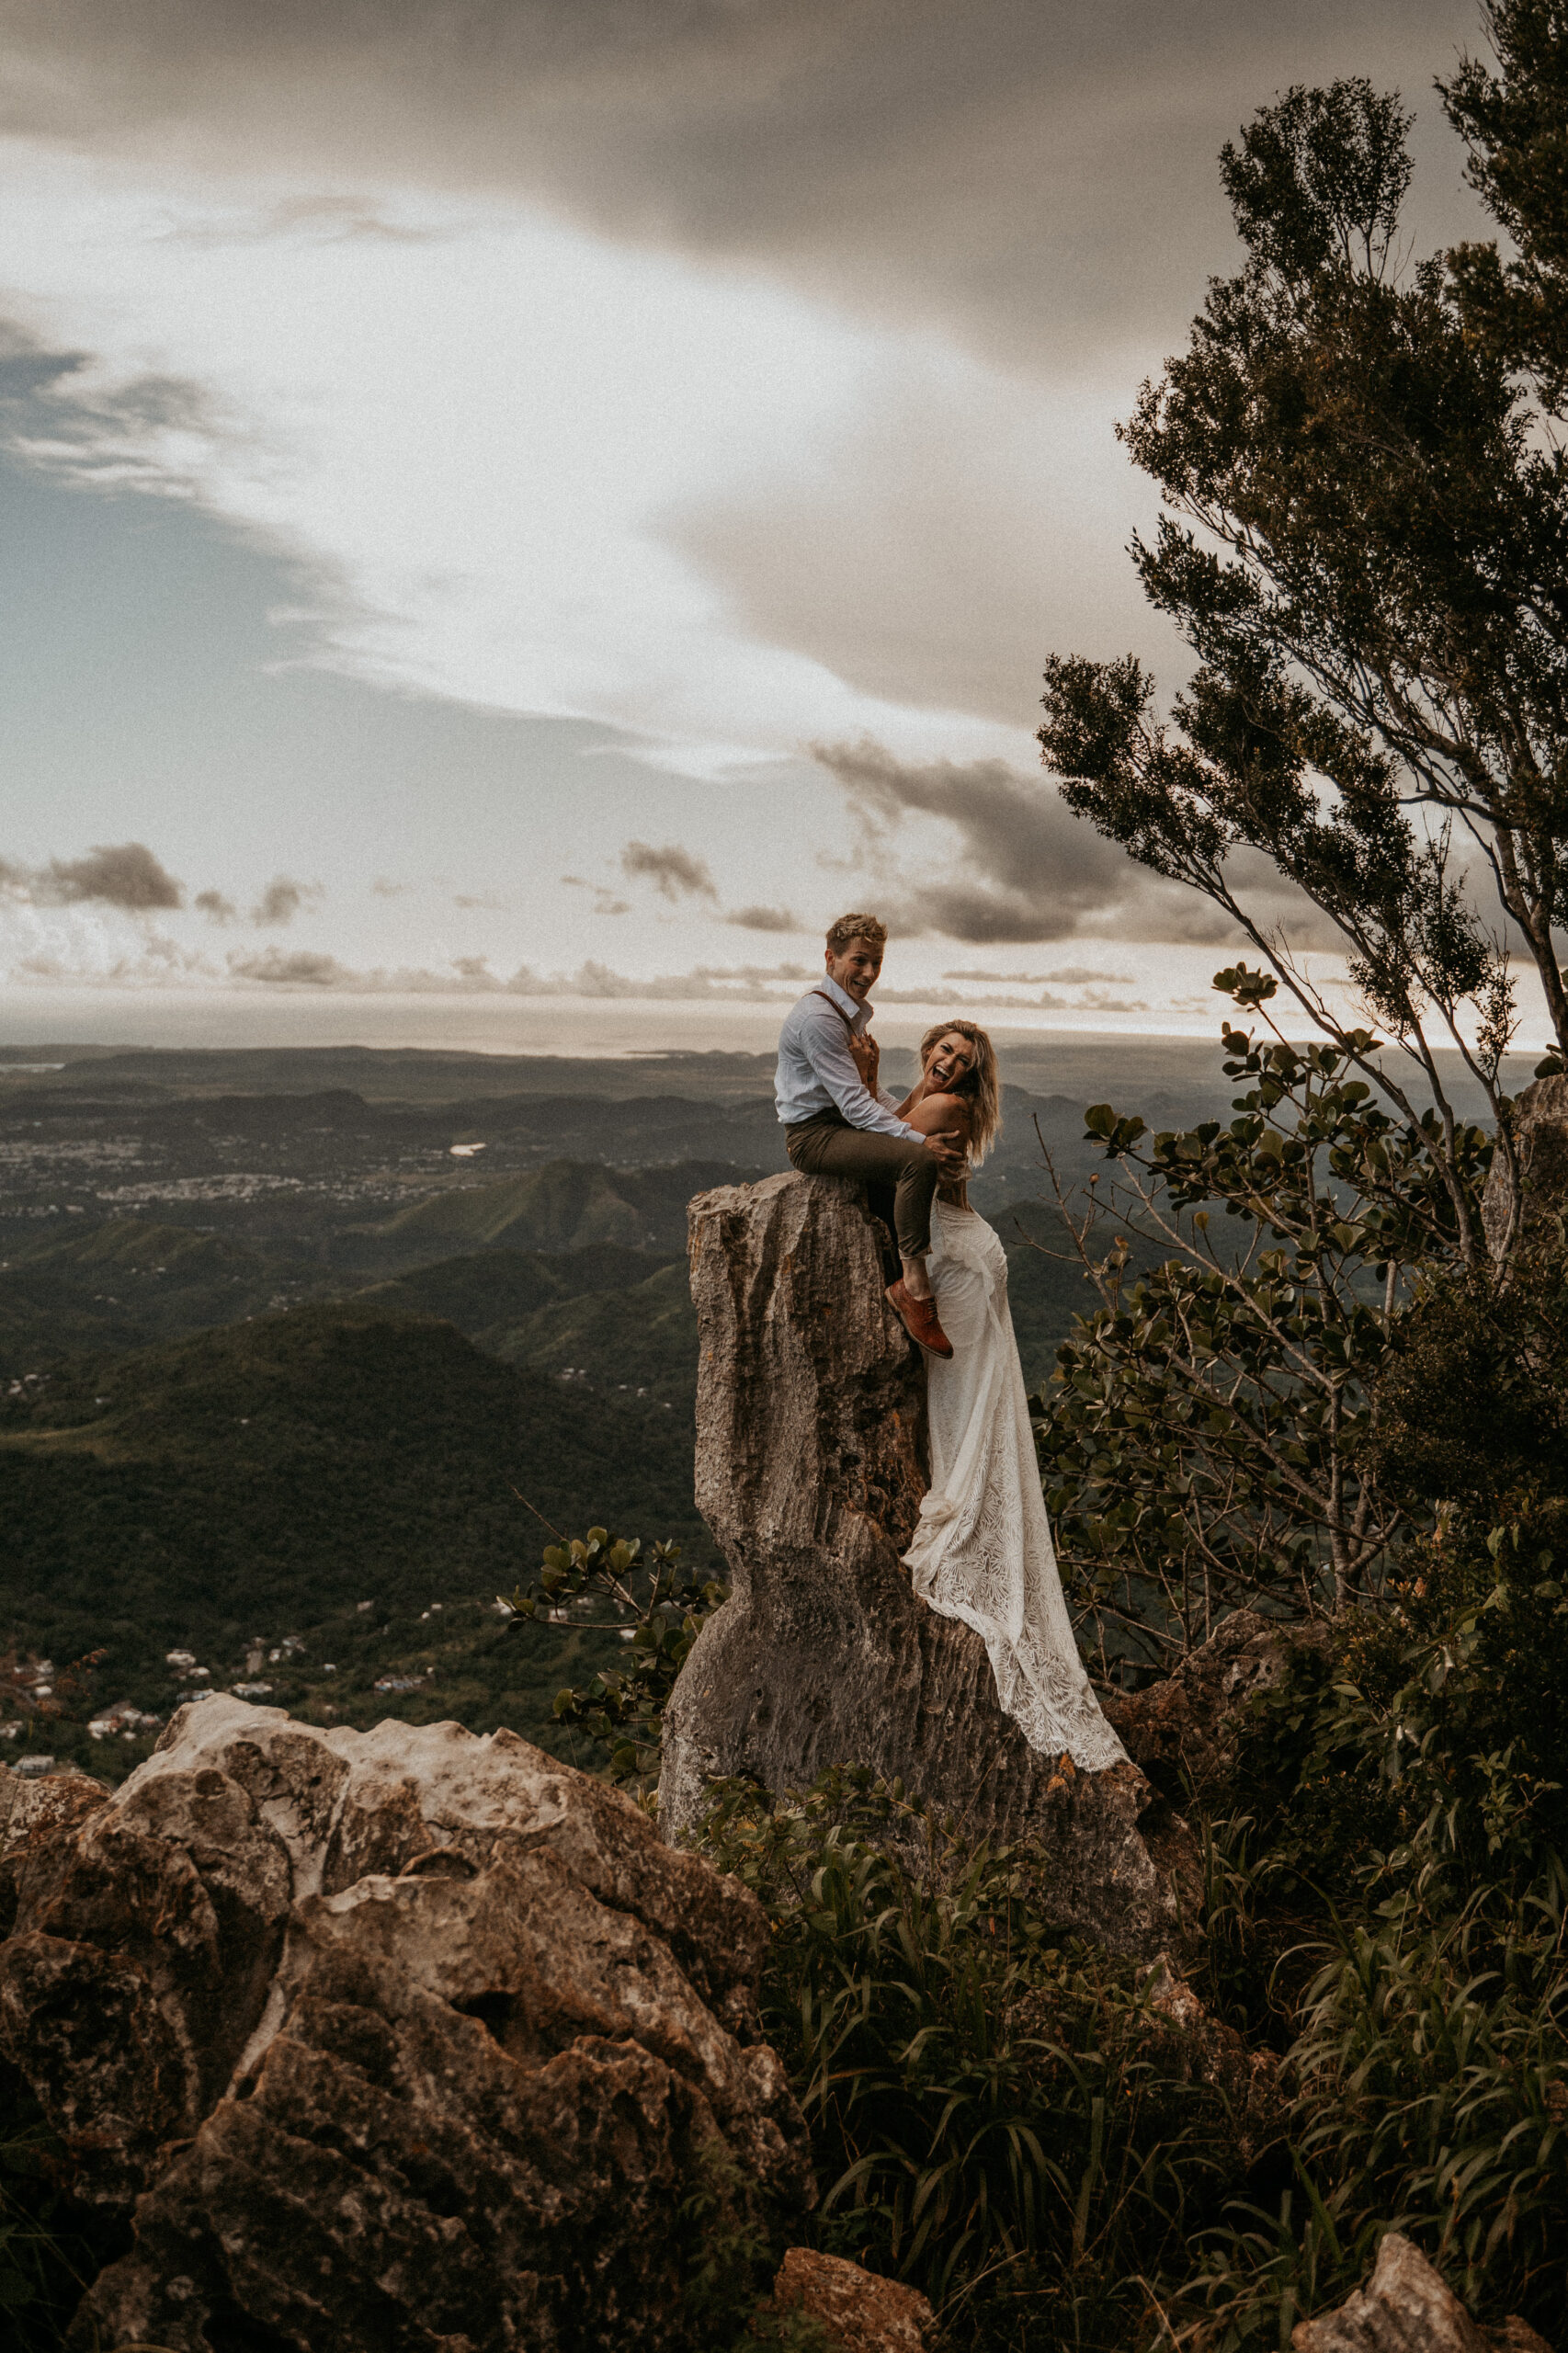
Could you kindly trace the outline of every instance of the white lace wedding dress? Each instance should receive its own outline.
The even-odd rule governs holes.
[[[934,1203],[930,1275],[941,1323],[955,1349],[950,1360],[927,1355],[931,1483],[907,1562],[915,1591],[934,1610],[972,1626],[986,1646],[1000,1701],[1035,1749],[1056,1759],[1066,1752],[1079,1768],[1096,1770],[1121,1760],[1126,1752],[1101,1711],[1080,1660],[1064,1601],[1039,1476],[1025,1390],[1008,1304],[1006,1256],[995,1231],[976,1213],[938,1199]]]

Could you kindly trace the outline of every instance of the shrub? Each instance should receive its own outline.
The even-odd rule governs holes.
[[[748,1784],[728,1784],[703,1831],[706,1852],[760,1895],[776,1929],[764,1984],[764,2027],[785,2060],[810,2126],[823,2198],[813,2228],[822,2245],[919,2285],[966,2344],[1120,2349],[1154,2303],[1151,2282],[1182,2269],[1187,2243],[1247,2177],[1228,2096],[1151,2004],[1158,1976],[1053,1934],[1032,1909],[1028,1854],[969,1848],[956,1833],[860,1771],[827,1774],[800,1801],[774,1806]]]
[[[629,1634],[631,1655],[624,1669],[602,1669],[586,1687],[562,1688],[554,1700],[556,1721],[583,1728],[608,1751],[607,1779],[646,1786],[657,1778],[664,1709],[681,1667],[704,1621],[728,1597],[728,1588],[716,1579],[682,1568],[678,1544],[619,1538],[597,1526],[584,1538],[563,1539],[545,1549],[540,1573],[531,1584],[497,1601],[518,1626],[554,1611],[570,1611],[579,1625]]]

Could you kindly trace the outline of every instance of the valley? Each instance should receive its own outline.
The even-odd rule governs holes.
[[[504,1722],[566,1756],[575,1738],[553,1721],[554,1690],[610,1663],[619,1633],[571,1618],[509,1640],[494,1597],[531,1574],[550,1533],[605,1523],[622,1534],[676,1540],[695,1564],[720,1566],[691,1498],[697,1334],[685,1266],[686,1203],[694,1193],[786,1165],[762,1056],[662,1056],[656,1077],[636,1065],[409,1052],[82,1053],[62,1050],[58,1067],[0,1074],[0,1755],[73,1759],[115,1779],[145,1754],[182,1694],[243,1686],[319,1722],[454,1717],[481,1731]],[[1015,1319],[1028,1378],[1040,1381],[1087,1290],[1045,1188],[1042,1144],[1065,1185],[1081,1186],[1094,1165],[1071,1098],[1009,1086],[1005,1138],[973,1190],[1009,1247]],[[1172,1116],[1198,1116],[1201,1098],[1172,1098]]]

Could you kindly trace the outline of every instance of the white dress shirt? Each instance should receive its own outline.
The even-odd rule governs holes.
[[[870,1019],[871,1007],[858,1004],[826,975],[791,1009],[781,1029],[776,1080],[776,1104],[779,1120],[786,1125],[799,1124],[835,1106],[854,1128],[895,1137],[920,1139],[920,1132],[897,1117],[897,1098],[880,1087],[875,1095],[865,1086],[850,1052],[846,1019],[858,1038]]]

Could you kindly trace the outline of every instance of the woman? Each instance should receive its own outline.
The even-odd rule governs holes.
[[[966,1185],[942,1186],[934,1205],[929,1273],[942,1326],[954,1346],[951,1359],[926,1355],[931,1482],[907,1562],[915,1591],[934,1610],[971,1625],[985,1643],[1001,1703],[1035,1749],[1054,1758],[1068,1753],[1079,1768],[1096,1770],[1121,1760],[1126,1752],[1102,1713],[1082,1665],[1064,1602],[1041,1491],[1022,1374],[1007,1302],[1006,1255],[995,1231],[968,1205]],[[971,1168],[979,1165],[1001,1124],[995,1057],[987,1034],[967,1019],[937,1024],[920,1042],[921,1078],[899,1112],[923,1132],[950,1134],[966,1143]]]

